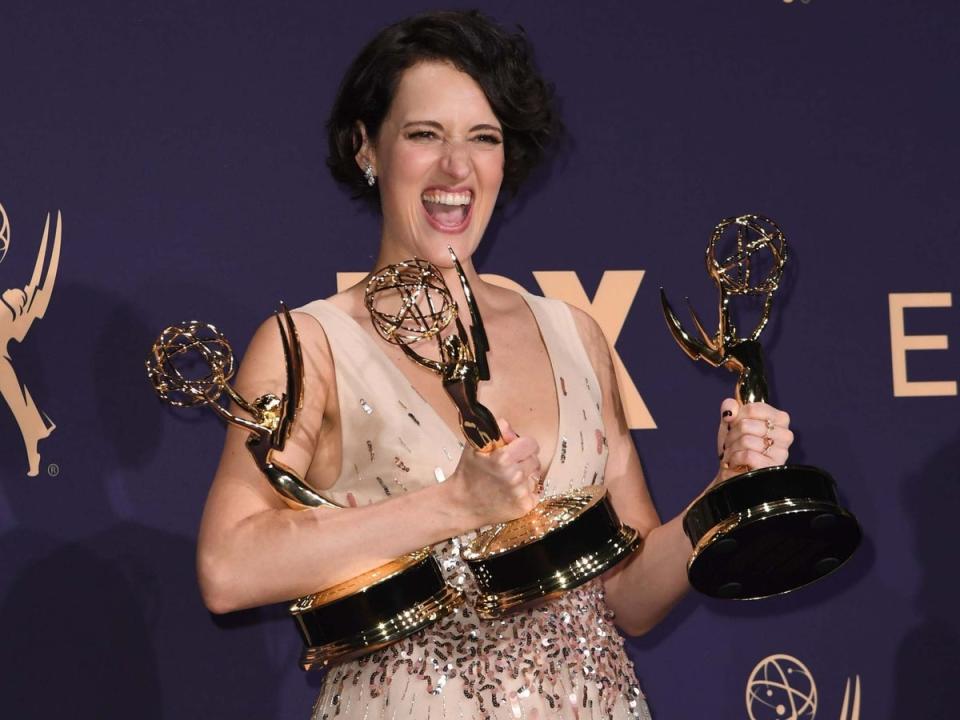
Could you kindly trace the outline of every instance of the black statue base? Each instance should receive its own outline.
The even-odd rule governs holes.
[[[364,655],[411,635],[452,612],[464,602],[463,594],[445,582],[439,565],[434,556],[425,549],[407,555],[331,588],[297,600],[289,609],[303,640],[304,648],[300,662],[302,669],[323,668],[342,661]]]
[[[483,532],[463,551],[462,555],[476,578],[479,592],[474,606],[478,616],[486,620],[498,619],[521,609],[533,606],[583,584],[616,565],[637,549],[641,543],[637,530],[621,523],[603,486],[591,485],[544,499],[536,508],[525,516]]]
[[[750,471],[720,483],[693,504],[684,518],[684,528],[695,549],[688,565],[688,576],[692,587],[709,596],[728,599],[757,599],[788,592],[813,582],[837,569],[853,554],[861,539],[861,530],[855,518],[839,504],[834,479],[824,471],[811,466],[787,465]]]

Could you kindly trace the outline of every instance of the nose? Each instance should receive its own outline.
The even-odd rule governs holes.
[[[470,153],[466,143],[462,142],[448,142],[445,147],[445,153],[441,160],[441,168],[445,174],[458,181],[466,179],[470,175],[471,169]]]

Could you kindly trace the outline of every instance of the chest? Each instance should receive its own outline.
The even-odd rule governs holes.
[[[556,377],[550,355],[534,320],[522,316],[487,325],[486,329],[491,348],[487,358],[491,378],[478,384],[478,400],[492,412],[494,417],[506,419],[518,435],[532,437],[539,444],[541,468],[546,472],[557,447],[559,420]],[[398,348],[378,339],[391,363],[456,437],[462,440],[457,409],[444,390],[439,376],[414,362]],[[414,348],[421,355],[435,360],[438,355],[436,343],[429,341]]]
[[[440,377],[407,357],[400,348],[383,341],[373,329],[322,300],[305,309],[314,313],[326,331],[335,368],[328,399],[318,452],[308,474],[308,483],[329,492],[334,502],[365,503],[448,477],[457,467],[463,442],[457,410],[443,388]],[[599,388],[571,319],[556,312],[535,314],[532,307],[515,319],[498,312],[495,322],[488,321],[490,380],[478,384],[478,400],[497,417],[507,419],[518,435],[535,438],[549,493],[602,481],[606,447],[601,416]],[[437,360],[437,344],[427,341],[413,347],[422,356]]]

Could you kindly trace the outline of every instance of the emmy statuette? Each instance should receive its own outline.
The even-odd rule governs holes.
[[[246,446],[268,482],[290,508],[341,507],[320,496],[293,471],[273,458],[274,453],[282,450],[294,424],[303,399],[303,360],[296,328],[285,305],[275,314],[282,341],[287,373],[284,395],[264,394],[250,403],[228,384],[234,373],[234,352],[225,337],[212,325],[194,321],[166,328],[155,341],[146,364],[148,376],[161,399],[176,407],[208,406],[229,423],[249,431]],[[448,615],[464,601],[461,593],[444,582],[440,567],[427,548],[409,554],[346,581],[294,601],[289,610],[305,645],[299,664],[306,670],[361,656],[406,637]],[[219,402],[224,394],[251,417],[236,416]],[[197,366],[205,373],[199,377],[190,377]]]
[[[493,620],[576,587],[613,567],[641,544],[636,530],[621,523],[603,487],[594,485],[543,499],[532,511],[521,517],[479,532],[462,554],[476,579],[481,594],[475,609],[481,618]],[[493,414],[477,400],[478,383],[491,378],[486,360],[489,344],[471,288],[453,249],[449,249],[469,310],[471,324],[469,336],[459,316],[459,310],[437,267],[417,258],[380,269],[369,279],[364,300],[375,328],[384,339],[399,346],[410,359],[440,376],[446,392],[459,411],[461,430],[470,444],[480,452],[490,452],[504,443]],[[411,348],[411,344],[436,338],[441,360],[426,359]],[[442,337],[441,333],[452,324],[455,330]]]
[[[807,465],[784,465],[743,472],[712,487],[688,509],[682,524],[695,549],[687,565],[690,585],[708,596],[736,599],[755,599],[790,592],[833,572],[851,556],[860,542],[861,530],[854,516],[840,505],[835,482],[826,471]],[[771,220],[753,213],[723,220],[713,231],[706,253],[707,269],[719,290],[719,329],[710,337],[691,305],[690,310],[700,338],[693,337],[682,326],[661,288],[662,309],[671,333],[687,356],[737,373],[736,398],[740,403],[767,402],[768,390],[759,336],[769,320],[773,296],[778,287],[787,258],[787,243],[781,229]],[[740,338],[732,317],[730,299],[737,296],[763,297],[759,320],[750,336]],[[718,243],[735,241],[735,252],[721,261],[717,259]],[[767,264],[758,271],[753,262]]]

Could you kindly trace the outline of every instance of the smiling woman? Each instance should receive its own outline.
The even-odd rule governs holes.
[[[361,142],[354,161],[358,168],[370,167],[379,187],[380,205],[383,215],[381,264],[392,263],[415,256],[450,265],[444,242],[436,242],[435,231],[444,235],[459,255],[470,256],[480,241],[493,210],[504,176],[504,131],[477,82],[448,62],[421,61],[402,73],[388,113],[372,138],[361,120],[356,126]]]
[[[534,67],[529,46],[524,35],[507,33],[478,13],[447,12],[417,16],[386,28],[368,44],[349,68],[342,82],[328,122],[330,153],[328,164],[335,178],[378,208],[380,199],[353,161],[362,141],[357,124],[362,124],[371,137],[377,137],[404,71],[419,63],[433,61],[449,64],[470,77],[480,89],[497,120],[491,125],[506,142],[503,182],[510,193],[515,193],[529,173],[540,161],[546,148],[561,129],[552,101],[552,91]]]
[[[648,710],[616,626],[635,635],[650,629],[688,589],[684,565],[691,548],[678,517],[662,525],[651,501],[623,412],[607,342],[591,317],[562,303],[490,285],[479,277],[472,261],[503,187],[515,193],[559,130],[549,87],[537,73],[525,36],[506,32],[475,11],[419,15],[386,28],[365,48],[347,71],[329,121],[330,170],[355,196],[374,204],[382,213],[377,269],[419,257],[435,266],[461,309],[468,305],[447,247],[455,249],[487,330],[490,380],[479,386],[478,401],[498,414],[504,445],[485,453],[463,448],[456,409],[435,377],[377,335],[363,300],[366,281],[294,312],[303,347],[305,403],[285,449],[276,459],[341,508],[290,511],[274,496],[246,455],[243,432],[231,427],[205,510],[197,553],[201,590],[215,613],[277,602],[327,588],[408,553],[430,545],[448,582],[466,594],[466,604],[406,639],[331,668],[314,711],[314,718],[649,718]],[[478,528],[520,518],[547,495],[564,493],[601,484],[620,519],[644,537],[639,550],[612,571],[538,605],[491,622],[477,617],[477,586],[460,551]],[[791,439],[785,414],[757,403],[742,418],[735,401],[727,400],[721,432],[723,464],[759,466],[783,462]],[[255,397],[284,387],[283,347],[274,322],[267,321],[254,336],[235,382],[241,396]],[[415,352],[436,361],[436,344],[422,343]],[[768,446],[759,435],[777,427]],[[748,452],[759,442],[766,453]]]

